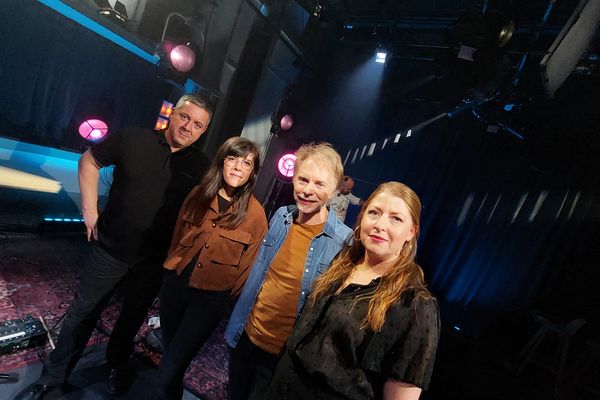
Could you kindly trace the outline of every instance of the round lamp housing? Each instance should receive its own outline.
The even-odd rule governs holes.
[[[278,169],[281,175],[287,178],[291,178],[294,174],[294,170],[295,166],[296,158],[295,154],[289,153],[284,155],[279,159],[278,164]]]
[[[94,119],[88,119],[81,123],[78,130],[80,136],[87,140],[93,141],[97,141],[103,138],[107,135],[108,131],[108,127],[106,123],[102,120],[93,118]]]

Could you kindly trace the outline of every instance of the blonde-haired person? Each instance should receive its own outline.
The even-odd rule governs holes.
[[[437,346],[440,326],[437,302],[425,286],[423,271],[415,261],[421,206],[418,196],[406,185],[396,182],[388,182],[379,186],[364,204],[360,212],[352,243],[345,247],[329,269],[316,282],[304,312],[288,339],[286,351],[278,365],[266,399],[377,399],[416,400],[429,384]]]
[[[232,348],[229,366],[229,399],[262,399],[290,332],[307,299],[314,280],[328,268],[334,258],[351,235],[351,230],[336,218],[335,214],[328,209],[327,203],[338,187],[343,176],[343,168],[340,156],[329,143],[302,145],[296,153],[297,158],[293,180],[293,193],[296,204],[279,208],[271,219],[258,257],[230,318],[225,334],[226,340]]]

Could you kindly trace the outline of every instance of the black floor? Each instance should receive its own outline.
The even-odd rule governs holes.
[[[54,389],[45,396],[43,400],[93,400],[116,399],[128,399],[132,400],[149,399],[151,394],[151,383],[156,373],[156,369],[146,362],[142,360],[134,358],[131,362],[132,371],[131,376],[132,385],[126,393],[118,396],[113,396],[107,393],[105,387],[106,377],[105,344],[88,347],[65,385]],[[11,399],[21,390],[38,378],[42,368],[41,363],[35,363],[11,372],[19,374],[19,381],[12,383],[7,382],[0,384],[0,399],[5,400]],[[186,391],[183,400],[194,400],[198,398]]]
[[[567,361],[562,376],[561,382],[557,382],[557,375],[549,371],[554,364],[558,340],[552,334],[548,334],[529,362],[522,364],[519,360],[519,355],[524,346],[537,330],[538,326],[531,324],[531,326],[519,326],[520,331],[509,335],[503,331],[496,335],[492,333],[480,338],[470,338],[453,331],[445,330],[442,336],[437,356],[431,388],[421,399],[504,400],[551,399],[566,400],[585,400],[600,399],[600,367],[600,352],[591,355],[593,363],[587,364],[587,368],[581,369],[589,351],[581,341],[573,339],[567,355]]]

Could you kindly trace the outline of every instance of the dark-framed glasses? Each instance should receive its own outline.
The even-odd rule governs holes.
[[[238,163],[241,165],[241,169],[248,171],[253,169],[254,165],[252,161],[245,158],[239,157],[237,157],[229,155],[224,158],[224,162],[226,166],[227,165],[231,167],[236,167]]]

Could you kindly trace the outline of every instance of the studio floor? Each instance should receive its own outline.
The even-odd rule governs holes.
[[[600,399],[600,392],[597,381],[598,361],[593,359],[586,371],[580,371],[581,357],[589,353],[582,344],[574,343],[568,360],[564,382],[557,386],[555,375],[530,362],[517,374],[517,355],[536,330],[535,323],[518,326],[521,332],[507,335],[511,327],[504,326],[493,333],[477,338],[473,338],[451,329],[443,329],[430,390],[423,394],[422,399],[466,399],[515,400],[544,399],[577,400]],[[60,318],[67,310],[73,294],[79,272],[88,251],[88,246],[82,234],[47,230],[42,231],[0,231],[0,313],[2,321],[30,315],[43,318],[55,338],[60,326]],[[65,386],[50,393],[47,399],[97,399],[118,398],[138,399],[147,397],[160,357],[145,344],[144,338],[151,328],[144,324],[139,334],[132,364],[132,388],[120,397],[109,396],[105,390],[106,369],[104,355],[104,346],[119,309],[118,292],[113,302],[104,312],[81,360]],[[226,400],[228,351],[222,337],[223,323],[197,356],[186,374],[184,399]],[[22,388],[37,378],[41,369],[40,357],[49,352],[50,346],[46,340],[43,345],[6,354],[0,356],[0,373],[19,373],[19,381],[0,383],[0,399],[10,399]],[[149,316],[158,314],[155,308],[150,310]],[[548,354],[552,353],[552,343],[548,342]]]

